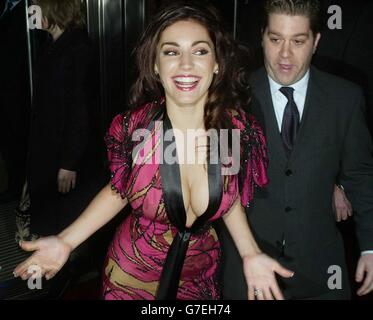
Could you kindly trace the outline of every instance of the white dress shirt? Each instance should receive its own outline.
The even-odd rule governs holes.
[[[279,91],[279,89],[284,86],[276,82],[268,75],[269,80],[272,99],[275,113],[278,125],[280,132],[281,132],[282,121],[285,108],[288,100],[284,94]],[[304,109],[305,102],[308,85],[309,77],[309,69],[304,76],[297,82],[289,87],[294,88],[294,100],[297,106],[299,112],[300,120],[301,121]]]
[[[278,126],[280,132],[281,132],[282,122],[284,111],[288,100],[284,94],[279,91],[279,89],[284,86],[275,81],[268,75],[270,86],[271,95]],[[297,106],[301,122],[304,109],[308,85],[309,77],[309,69],[302,79],[288,87],[294,88],[294,100]],[[361,255],[369,254],[373,254],[373,250],[369,250],[361,252]]]

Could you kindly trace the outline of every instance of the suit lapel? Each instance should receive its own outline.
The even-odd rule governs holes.
[[[253,74],[251,82],[254,94],[257,100],[256,102],[260,107],[264,117],[266,125],[266,135],[270,153],[273,152],[277,153],[278,159],[286,163],[294,162],[299,156],[303,152],[313,147],[309,141],[317,141],[316,137],[320,128],[323,126],[323,119],[322,115],[324,114],[323,106],[327,100],[327,94],[319,84],[318,77],[318,70],[311,66],[310,76],[302,119],[293,150],[288,159],[287,158],[278,126],[271,95],[268,77],[265,68],[262,68]]]
[[[277,120],[275,115],[273,103],[271,95],[268,77],[266,72],[263,67],[254,74],[252,84],[253,90],[259,106],[263,114],[266,126],[266,133],[269,152],[273,151],[278,154],[283,161],[286,162],[287,158],[278,126]]]
[[[310,77],[308,85],[304,109],[299,129],[293,150],[289,158],[289,162],[292,162],[296,160],[301,152],[312,147],[308,142],[310,137],[316,138],[317,132],[322,126],[323,115],[325,110],[323,110],[323,106],[326,100],[326,94],[323,90],[318,83],[317,78],[317,70],[311,67],[310,73]]]

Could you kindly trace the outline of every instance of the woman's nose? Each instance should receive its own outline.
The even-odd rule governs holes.
[[[180,67],[183,69],[191,69],[193,66],[193,58],[191,54],[189,53],[183,53],[180,58]]]

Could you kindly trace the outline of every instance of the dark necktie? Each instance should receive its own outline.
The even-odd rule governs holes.
[[[299,126],[299,112],[296,104],[294,100],[293,95],[294,89],[290,87],[281,87],[280,92],[285,95],[288,100],[284,112],[282,121],[281,134],[284,145],[286,150],[289,155],[292,150],[296,137]]]

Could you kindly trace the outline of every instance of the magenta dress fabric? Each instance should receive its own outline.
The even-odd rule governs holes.
[[[149,103],[134,110],[128,111],[115,117],[106,136],[109,162],[112,174],[111,185],[123,198],[127,198],[132,212],[118,228],[109,248],[104,268],[102,295],[105,300],[124,300],[155,299],[166,257],[173,239],[178,230],[170,221],[165,209],[163,188],[158,161],[160,156],[161,121],[156,121],[151,128],[151,134],[133,160],[131,151],[136,147],[131,137],[135,130],[148,128],[156,109],[162,107],[155,103]],[[209,219],[205,229],[197,235],[191,235],[179,281],[177,299],[200,300],[220,298],[220,288],[217,278],[221,255],[219,242],[215,231],[210,223],[227,213],[240,195],[242,206],[248,206],[252,200],[255,187],[267,185],[266,167],[267,163],[265,140],[261,129],[252,116],[247,118],[243,111],[231,117],[233,126],[241,131],[241,166],[239,175],[221,176],[223,189],[220,206],[214,215]]]

